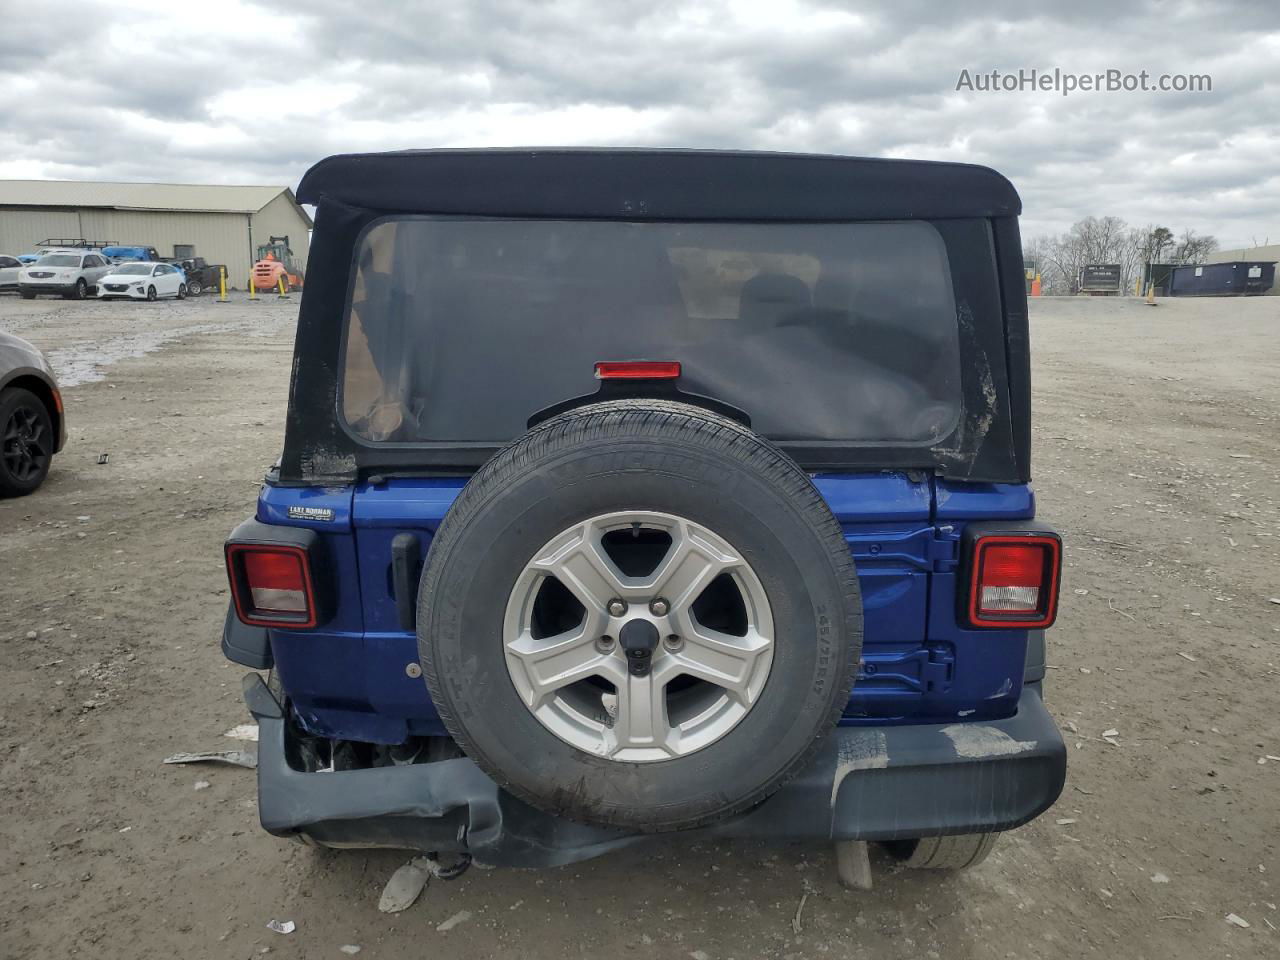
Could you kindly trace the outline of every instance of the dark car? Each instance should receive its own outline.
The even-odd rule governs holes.
[[[260,727],[258,810],[266,830],[335,846],[399,846],[521,867],[569,863],[663,833],[835,843],[845,881],[866,877],[866,840],[912,866],[961,868],[981,861],[997,835],[1047,810],[1065,782],[1065,745],[1043,703],[1044,631],[1055,619],[1061,559],[1060,537],[1036,519],[1031,479],[1028,329],[1016,190],[994,170],[962,164],[717,151],[546,150],[432,151],[330,157],[307,172],[296,196],[319,209],[299,321],[282,459],[268,474],[254,514],[225,543],[233,599],[221,643],[229,659],[274,675],[246,677],[246,700]]]
[[[208,264],[204,258],[196,257],[192,258],[174,258],[166,261],[184,270],[189,296],[198,296],[208,290],[213,290],[218,287],[221,275],[225,269],[225,265],[217,264]]]
[[[61,450],[65,442],[66,428],[61,397],[52,369],[40,351],[28,342],[11,334],[0,332],[0,496],[8,497],[28,494],[37,489],[47,476],[54,454]]]

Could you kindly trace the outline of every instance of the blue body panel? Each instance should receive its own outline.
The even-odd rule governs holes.
[[[1033,518],[1035,505],[1029,485],[955,483],[898,473],[868,474],[818,474],[813,479],[841,525],[857,564],[864,605],[864,646],[859,678],[842,722],[846,724],[928,723],[954,719],[993,719],[1013,714],[1020,694],[1027,639],[1026,630],[962,630],[956,617],[959,547],[966,522]],[[415,634],[400,630],[390,574],[391,540],[400,532],[418,533],[424,551],[467,478],[401,478],[334,489],[263,487],[257,511],[260,522],[311,527],[322,534],[334,582],[342,585],[334,619],[310,631],[271,631],[272,648],[278,671],[304,726],[317,735],[395,744],[411,734],[445,733],[423,683],[405,670],[419,659]],[[332,509],[332,520],[289,518],[291,505]]]
[[[153,254],[153,248],[147,246],[133,245],[118,245],[105,247],[100,251],[104,256],[120,261],[139,261],[148,262],[158,259]]]

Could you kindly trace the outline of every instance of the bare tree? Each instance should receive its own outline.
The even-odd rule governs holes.
[[[1174,242],[1174,235],[1167,227],[1149,225],[1138,230],[1138,261],[1135,266],[1135,276],[1146,279],[1145,265],[1163,262],[1165,251],[1171,248]]]
[[[1092,264],[1120,264],[1122,289],[1127,290],[1141,261],[1143,236],[1142,231],[1129,228],[1123,219],[1112,216],[1088,217],[1075,223],[1068,232],[1057,237],[1036,237],[1030,245],[1040,263],[1045,292],[1052,295],[1073,295],[1079,292],[1079,277],[1084,266]]]
[[[1153,263],[1160,263],[1165,251],[1174,244],[1174,235],[1169,229],[1163,226],[1146,227],[1146,234],[1143,249],[1144,262]]]
[[[1039,265],[1042,281],[1042,293],[1053,296],[1070,295],[1075,294],[1077,273],[1073,267],[1073,254],[1064,244],[1065,236],[1055,237],[1045,235],[1034,238],[1027,244],[1026,256],[1035,259]]]
[[[1079,291],[1079,277],[1084,266],[1094,264],[1119,264],[1121,276],[1121,293],[1133,291],[1146,263],[1168,261],[1176,263],[1202,263],[1217,247],[1216,239],[1207,235],[1199,235],[1188,227],[1176,241],[1173,232],[1164,226],[1129,227],[1119,216],[1100,217],[1087,217],[1077,222],[1063,235],[1034,237],[1026,244],[1024,256],[1036,259],[1040,266],[1043,290],[1046,295],[1076,295]]]
[[[1185,228],[1182,235],[1178,240],[1173,250],[1172,262],[1182,264],[1195,264],[1204,263],[1208,255],[1216,250],[1218,246],[1216,238],[1211,235],[1198,235],[1191,228]]]

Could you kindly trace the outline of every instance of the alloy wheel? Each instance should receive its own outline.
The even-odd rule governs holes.
[[[710,529],[681,517],[649,511],[628,511],[593,517],[562,532],[536,553],[519,576],[507,604],[503,638],[508,669],[519,696],[536,718],[554,734],[584,752],[622,762],[660,761],[693,753],[719,740],[741,721],[763,692],[773,659],[773,620],[763,585],[741,553]]]
[[[14,409],[5,425],[3,434],[0,438],[0,456],[9,475],[19,482],[24,483],[39,475],[46,467],[51,455],[50,439],[47,428],[37,411],[27,406],[20,406]]]

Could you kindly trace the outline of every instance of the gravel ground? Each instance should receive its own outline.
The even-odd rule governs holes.
[[[0,299],[0,325],[47,350],[65,382],[71,440],[37,495],[0,503],[0,787],[5,815],[0,821],[0,957],[342,957],[342,945],[361,946],[360,956],[729,958],[1256,957],[1280,955],[1279,864],[1280,720],[1276,696],[1280,598],[1280,299],[1165,301],[1155,310],[1133,300],[1043,300],[1034,303],[1036,481],[1042,517],[1060,528],[1068,544],[1061,619],[1051,634],[1047,696],[1071,743],[1068,786],[1054,811],[1002,839],[987,864],[959,878],[905,873],[876,858],[876,890],[856,895],[839,888],[828,848],[659,841],[583,864],[541,872],[472,870],[455,883],[433,882],[416,906],[394,917],[377,912],[378,894],[406,853],[316,850],[269,837],[257,826],[252,773],[236,768],[161,766],[171,752],[234,747],[221,734],[248,719],[238,697],[241,669],[222,660],[217,641],[227,598],[220,556],[223,536],[251,510],[259,479],[280,448],[296,302],[115,304]],[[289,936],[267,930],[271,918],[296,922]]]

